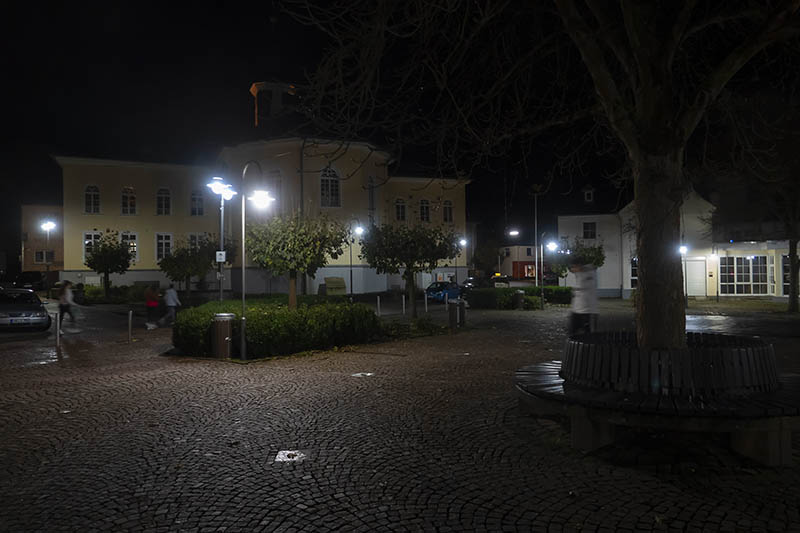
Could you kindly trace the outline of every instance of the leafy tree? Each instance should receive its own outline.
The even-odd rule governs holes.
[[[289,309],[297,308],[297,273],[314,276],[317,270],[328,263],[329,258],[335,259],[343,253],[343,247],[349,235],[347,228],[341,223],[324,217],[314,218],[304,218],[299,212],[287,217],[275,217],[264,223],[252,225],[247,230],[246,242],[251,259],[262,268],[276,274],[289,274]]]
[[[476,268],[486,274],[493,272],[498,268],[498,259],[500,247],[500,243],[493,239],[479,241],[479,245],[475,248],[472,261]]]
[[[213,235],[202,235],[193,247],[188,241],[180,240],[170,253],[159,261],[159,268],[172,281],[184,283],[187,302],[191,295],[191,280],[194,276],[202,280],[214,266],[218,244]],[[225,244],[226,257],[230,260],[236,252],[236,244],[229,238]]]
[[[624,171],[634,183],[639,280],[637,306],[637,335],[640,348],[682,348],[686,343],[681,262],[676,250],[680,241],[680,210],[687,184],[684,171],[686,151],[703,133],[707,112],[726,87],[746,90],[765,75],[786,80],[797,73],[797,48],[783,44],[800,34],[798,0],[709,0],[702,2],[558,0],[551,2],[464,2],[456,0],[348,1],[283,0],[298,21],[317,26],[335,42],[307,85],[299,89],[307,116],[328,133],[346,139],[379,138],[398,146],[432,146],[442,174],[450,175],[534,145],[543,132],[570,157],[558,157],[554,175],[573,173],[586,158],[604,152],[625,160]]]
[[[605,259],[605,254],[602,244],[595,246],[586,245],[582,240],[575,238],[574,242],[566,249],[561,249],[549,259],[550,265],[550,269],[560,277],[566,277],[570,265],[591,265],[597,268],[601,267],[604,263]]]
[[[108,299],[108,292],[110,284],[109,277],[111,273],[124,274],[130,267],[131,262],[134,258],[134,254],[127,243],[120,240],[119,232],[106,229],[98,242],[93,244],[90,252],[85,259],[85,263],[90,269],[103,276],[104,297]]]
[[[412,226],[384,224],[378,227],[373,225],[361,239],[361,257],[379,273],[398,274],[401,270],[411,304],[412,319],[417,317],[415,277],[418,272],[429,272],[435,269],[440,261],[453,259],[459,254],[460,250],[455,233],[450,230],[422,225]]]

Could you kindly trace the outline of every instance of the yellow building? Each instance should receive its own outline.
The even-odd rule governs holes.
[[[56,158],[63,170],[64,202],[64,265],[62,279],[99,285],[99,277],[83,264],[92,243],[107,229],[115,230],[136,250],[136,260],[127,274],[111,276],[115,285],[139,282],[168,282],[158,268],[158,260],[180,242],[204,234],[219,234],[219,198],[205,185],[217,174],[239,194],[225,204],[225,238],[241,243],[241,197],[266,188],[276,200],[265,213],[248,204],[246,210],[247,224],[255,223],[268,217],[300,211],[307,217],[325,215],[354,227],[385,223],[443,225],[464,236],[465,232],[465,181],[433,179],[425,177],[389,177],[390,155],[368,144],[292,138],[247,143],[223,149],[213,170],[207,167],[158,164],[62,157]],[[403,285],[399,276],[379,275],[359,258],[360,248],[357,241],[307,282],[307,292],[316,293],[326,277],[344,278],[348,292],[379,292]],[[274,276],[248,263],[247,293],[286,292],[286,277]],[[417,281],[423,287],[432,279],[455,277],[457,264],[460,280],[466,277],[466,252],[450,265],[443,265],[432,273],[421,275]],[[241,291],[240,251],[224,271],[224,288]],[[216,275],[211,271],[206,280],[210,288],[217,286]],[[248,165],[244,181],[241,171]]]

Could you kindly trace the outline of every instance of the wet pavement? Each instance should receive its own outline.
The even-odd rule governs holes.
[[[136,329],[133,344],[126,344],[126,315],[88,307],[57,354],[50,337],[0,341],[0,531],[9,531],[675,531],[800,530],[800,465],[776,469],[762,468],[732,454],[718,437],[630,432],[617,444],[588,455],[568,448],[568,432],[558,423],[530,418],[519,412],[512,384],[513,370],[527,363],[559,358],[568,309],[556,308],[541,312],[469,312],[470,329],[453,335],[411,339],[247,364],[161,356],[170,346],[170,331]],[[796,368],[798,320],[783,316],[689,317],[688,326],[730,333],[768,333],[783,357],[783,369]],[[604,304],[600,325],[609,328],[632,323],[632,311],[620,304]]]

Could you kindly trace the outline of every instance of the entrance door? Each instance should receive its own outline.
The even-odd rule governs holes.
[[[704,259],[688,259],[684,261],[685,265],[684,272],[686,289],[689,296],[707,296],[706,285],[706,263]]]

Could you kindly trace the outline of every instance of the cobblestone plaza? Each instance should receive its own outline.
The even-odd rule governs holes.
[[[0,345],[0,491],[0,531],[616,531],[800,530],[800,468],[763,469],[731,453],[720,437],[630,432],[616,445],[588,455],[570,449],[567,431],[558,422],[529,418],[519,411],[512,381],[513,371],[527,363],[560,358],[565,309],[542,312],[474,312],[469,315],[475,327],[454,335],[427,337],[247,364],[162,356],[170,347],[169,331],[139,332],[141,340],[130,345],[91,331],[66,336],[60,356],[46,341],[17,340]],[[797,337],[779,339],[784,362],[797,347]]]

